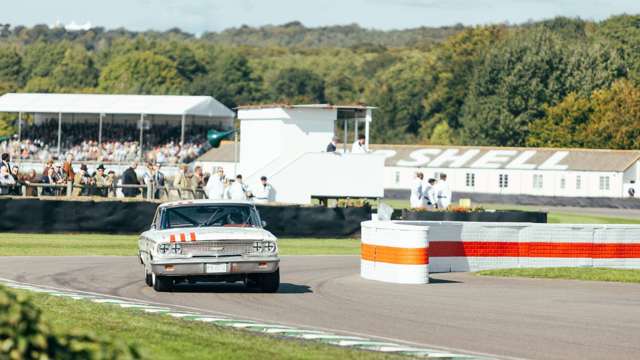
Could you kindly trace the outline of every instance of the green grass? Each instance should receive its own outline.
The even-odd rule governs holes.
[[[0,256],[71,256],[110,255],[131,256],[137,254],[137,236],[133,235],[76,234],[32,234],[0,233]],[[358,239],[279,239],[280,255],[359,255],[360,244]]]
[[[403,357],[363,351],[343,349],[315,342],[305,342],[249,333],[249,332],[218,327],[214,325],[173,318],[167,316],[148,314],[133,310],[123,309],[112,305],[96,304],[88,301],[60,298],[42,294],[30,294],[33,303],[42,310],[44,320],[48,322],[56,333],[96,334],[118,341],[136,345],[145,359],[327,359],[399,359]]]
[[[609,269],[607,268],[541,268],[539,269],[527,268],[517,269],[486,270],[477,272],[476,274],[486,276],[513,277],[541,278],[552,279],[566,279],[575,280],[598,281],[621,282],[640,283],[640,270]]]

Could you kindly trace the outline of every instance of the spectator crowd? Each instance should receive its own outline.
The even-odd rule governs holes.
[[[62,125],[61,148],[63,154],[70,154],[78,161],[93,161],[101,163],[116,162],[131,162],[139,158],[139,131],[136,125],[120,124],[107,124],[103,129],[102,141],[98,144],[98,126],[93,124],[75,123]],[[180,127],[164,125],[152,127],[143,132],[143,155],[146,162],[152,162],[162,164],[174,164],[187,162],[197,157],[205,141],[206,132],[210,127],[198,125],[191,125],[185,129],[185,142],[182,147],[179,143],[180,135]],[[23,128],[20,142],[15,135],[12,139],[0,142],[0,153],[9,153],[12,159],[47,161],[51,159],[61,159],[57,152],[57,124],[50,122],[46,122],[40,125],[28,125]]]

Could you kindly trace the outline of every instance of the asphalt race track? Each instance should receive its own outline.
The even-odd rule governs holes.
[[[359,277],[359,258],[355,256],[285,256],[281,262],[282,284],[279,294],[265,294],[249,291],[239,285],[201,285],[180,287],[174,293],[157,293],[143,283],[142,268],[135,257],[8,257],[0,258],[0,277],[34,284],[94,292],[194,308],[215,313],[232,314],[243,318],[387,338],[423,345],[509,357],[543,359],[640,359],[640,285],[631,284],[551,280],[491,278],[462,273],[434,274],[430,285],[396,285],[364,280]]]

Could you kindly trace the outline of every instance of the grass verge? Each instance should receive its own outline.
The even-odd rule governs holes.
[[[513,277],[541,278],[552,279],[563,279],[593,281],[624,282],[633,283],[640,283],[640,270],[613,269],[605,268],[521,268],[517,269],[507,269],[479,271],[475,274],[486,276]]]
[[[97,304],[88,301],[65,299],[42,294],[29,294],[34,304],[42,310],[44,319],[50,324],[54,332],[83,334],[90,333],[101,335],[122,342],[135,344],[140,350],[144,359],[256,359],[261,358],[278,359],[401,359],[405,357],[363,351],[343,349],[315,342],[282,339],[270,336],[254,334],[244,331],[223,328],[208,324],[172,318],[167,316],[147,314],[133,310],[122,309],[113,305]]]
[[[78,256],[101,255],[130,256],[137,254],[137,236],[133,235],[76,234],[34,234],[0,233],[0,256]],[[358,239],[279,239],[280,255],[354,255],[359,254],[360,245]]]

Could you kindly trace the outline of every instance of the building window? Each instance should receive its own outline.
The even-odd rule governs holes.
[[[395,183],[398,184],[399,184],[400,180],[400,173],[401,172],[397,171],[395,173]]]
[[[471,187],[471,188],[475,187],[475,174],[473,173],[466,173],[466,187]]]
[[[499,188],[507,188],[508,186],[508,174],[499,174]]]
[[[581,176],[577,175],[579,176],[576,176],[576,190],[580,190],[581,188]]]
[[[610,188],[610,181],[608,176],[600,176],[599,179],[599,189],[602,190],[609,190]]]
[[[543,187],[543,175],[539,174],[534,174],[533,177],[533,188],[536,189],[542,189]]]
[[[565,189],[566,187],[566,180],[563,176],[560,180],[560,189]]]

